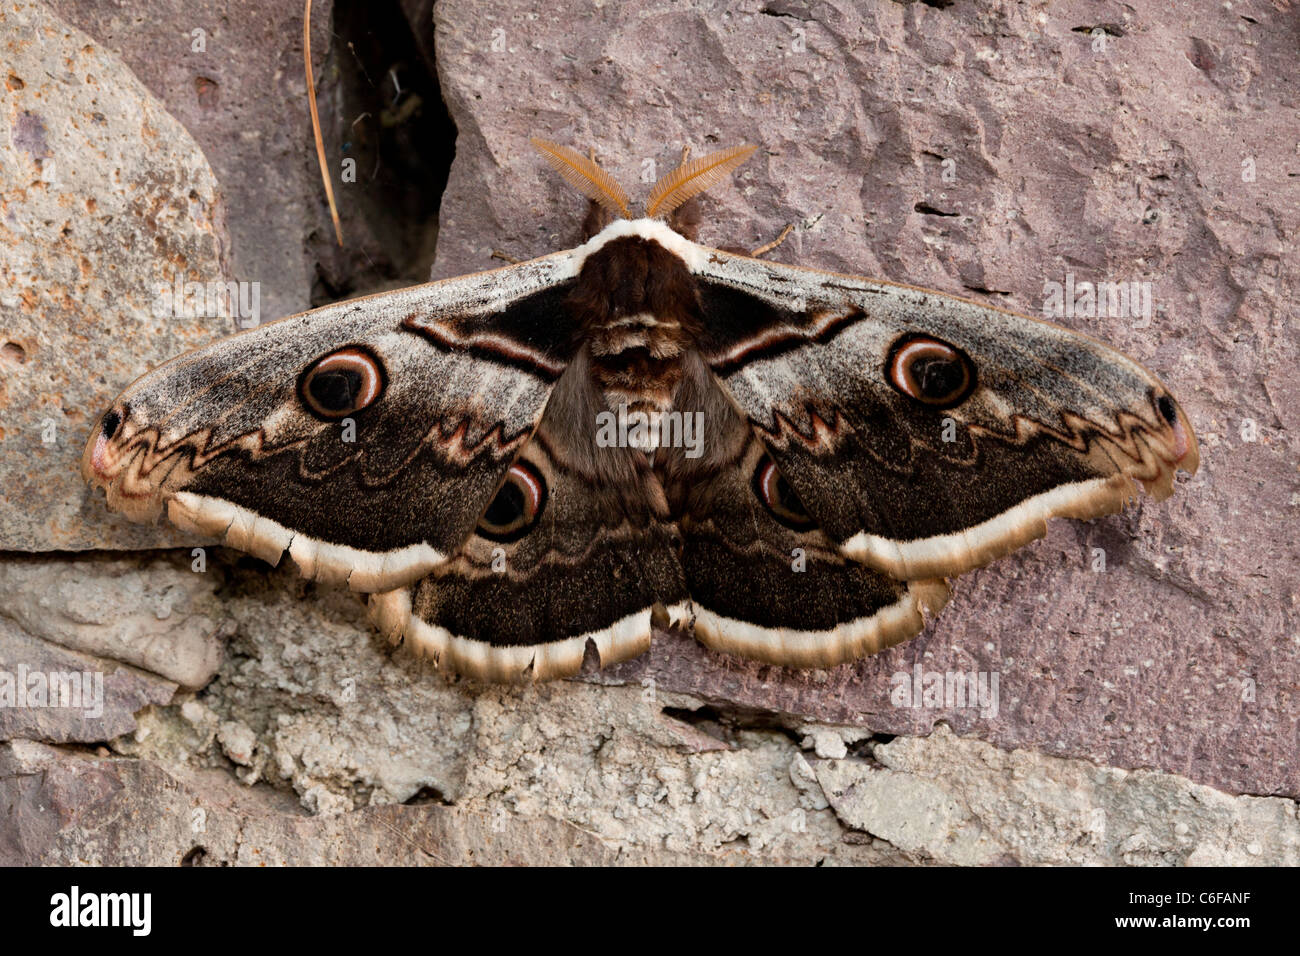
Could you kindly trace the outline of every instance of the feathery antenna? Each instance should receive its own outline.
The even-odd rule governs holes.
[[[681,165],[660,179],[652,190],[646,204],[646,216],[666,215],[685,202],[716,184],[745,161],[758,147],[747,145],[742,145],[713,153]]]
[[[534,137],[529,142],[543,154],[550,165],[572,186],[588,198],[610,211],[625,218],[631,218],[627,195],[610,174],[602,169],[592,160],[567,147]]]

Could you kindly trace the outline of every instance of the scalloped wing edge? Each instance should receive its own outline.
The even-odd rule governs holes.
[[[177,492],[167,503],[167,518],[181,530],[217,538],[227,546],[253,555],[277,567],[286,550],[303,577],[323,583],[344,585],[359,592],[381,591],[408,584],[425,576],[448,557],[423,542],[387,552],[372,552],[322,541],[292,530],[251,510],[223,499],[189,492]]]
[[[840,544],[840,550],[847,556],[899,580],[912,580],[954,576],[986,565],[1045,535],[1049,518],[1090,519],[1117,512],[1139,495],[1135,479],[1122,473],[1061,485],[1028,498],[1009,509],[973,527],[956,532],[913,541],[897,541],[860,531]],[[1168,496],[1170,488],[1153,490],[1157,500]]]
[[[873,654],[913,637],[923,629],[928,620],[938,615],[949,599],[950,591],[944,580],[910,582],[906,593],[896,602],[866,616],[842,623],[829,630],[805,631],[789,628],[770,628],[716,614],[694,603],[694,629],[696,639],[710,649],[780,666],[823,669],[854,661]]]
[[[493,682],[528,683],[572,676],[581,670],[589,641],[594,644],[602,667],[641,655],[649,649],[653,628],[664,616],[662,606],[651,606],[626,616],[602,629],[547,643],[512,646],[497,646],[455,634],[443,627],[429,623],[414,613],[409,587],[372,595],[370,599],[371,620],[392,644],[402,643],[417,655],[428,658],[436,669]],[[667,610],[669,616],[681,613],[681,605],[675,605]]]

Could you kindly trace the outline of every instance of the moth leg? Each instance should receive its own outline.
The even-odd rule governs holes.
[[[756,248],[748,253],[752,258],[759,258],[768,253],[774,250],[782,244],[795,227],[794,222],[786,225],[777,238],[770,242]]]

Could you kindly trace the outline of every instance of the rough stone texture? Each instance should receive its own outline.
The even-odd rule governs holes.
[[[308,250],[303,239],[314,231],[334,241],[310,129],[302,51],[302,3],[298,0],[120,0],[110,3],[52,0],[51,8],[117,55],[164,108],[185,127],[211,165],[229,209],[230,268],[233,278],[260,282],[262,319],[272,320],[307,308],[318,249]],[[312,60],[317,77],[330,87],[324,65],[330,48],[332,0],[315,0],[313,4]]]
[[[103,741],[137,730],[135,714],[147,706],[171,702],[177,688],[174,683],[113,661],[70,652],[22,632],[7,621],[0,620],[0,740],[20,738],[58,743],[91,743]]]
[[[0,833],[0,863],[6,850],[29,862],[176,863],[196,850],[204,863],[524,862],[869,863],[1295,863],[1300,853],[1300,820],[1293,800],[1227,795],[1168,773],[1125,771],[957,738],[942,724],[931,736],[880,743],[862,727],[803,723],[790,717],[718,707],[647,685],[616,687],[564,682],[520,690],[444,680],[360,628],[361,608],[353,596],[336,591],[315,594],[291,574],[216,562],[212,570],[235,633],[218,677],[200,693],[141,711],[99,757],[39,746],[20,737],[60,738],[15,724],[12,746],[0,759],[0,819],[15,820],[16,832]],[[0,669],[7,669],[26,654],[0,653]],[[68,654],[27,637],[26,648]],[[167,703],[170,694],[134,703]]]
[[[162,675],[187,689],[198,690],[214,677],[221,661],[224,609],[213,593],[216,579],[205,570],[206,554],[183,554],[171,558],[94,556],[50,558],[13,556],[0,559],[0,617],[12,620],[28,634],[77,651],[115,659]]]
[[[438,864],[624,863],[959,864],[1295,865],[1300,858],[1300,825],[1294,800],[1230,796],[1174,775],[1114,769],[1022,751],[1004,752],[976,740],[956,738],[943,724],[928,738],[898,738],[888,744],[873,743],[856,728],[816,728],[819,734],[834,733],[861,755],[827,759],[793,741],[799,734],[729,723],[731,740],[722,748],[671,747],[674,720],[637,690],[558,684],[535,700],[462,693],[458,702],[478,764],[452,807],[434,790],[407,805],[366,804],[347,812],[329,812],[300,790],[301,807],[265,782],[243,787],[225,769],[203,767],[197,751],[150,757],[92,756],[17,739],[0,747],[0,817],[14,823],[0,830],[0,863],[84,864]],[[155,712],[159,723],[176,720],[177,707]]]
[[[0,668],[66,669],[89,653],[131,662],[107,674],[126,683],[96,727],[50,711],[0,711],[0,863],[618,862],[1295,864],[1300,861],[1297,616],[1296,471],[1296,265],[1288,244],[1297,224],[1295,61],[1300,28],[1286,10],[1199,3],[1137,9],[1084,3],[959,5],[768,2],[551,6],[442,0],[435,6],[438,72],[460,139],[443,206],[436,275],[488,268],[492,248],[527,257],[574,243],[583,206],[526,148],[528,134],[592,146],[631,190],[675,163],[681,141],[699,151],[746,140],[763,146],[735,183],[711,194],[703,241],[755,245],[798,223],[775,258],[932,286],[1034,314],[1046,281],[1150,279],[1157,310],[1148,328],[1126,319],[1063,319],[1124,349],[1162,375],[1185,405],[1202,438],[1203,469],[1169,501],[1089,524],[1057,523],[1044,541],[958,581],[953,603],[923,636],[876,658],[829,672],[796,673],[711,654],[681,636],[661,634],[648,657],[571,683],[512,690],[441,678],[368,630],[358,599],[214,550],[205,575],[191,573],[189,551],[138,556],[12,558],[0,562]],[[81,8],[60,0],[59,9],[100,31],[202,142],[240,222],[232,261],[253,264],[290,236],[277,268],[303,262],[303,236],[326,222],[300,164],[315,172],[305,116],[250,106],[259,96],[228,62],[157,57],[157,42],[187,35],[197,18],[168,3]],[[997,706],[893,706],[891,678],[978,671],[999,677]],[[272,57],[292,98],[300,30],[284,8],[267,31],[222,22],[208,36],[262,50],[292,27]],[[218,158],[239,130],[290,165],[282,205],[250,174],[256,151]],[[125,101],[111,123],[159,109],[121,63],[106,57],[97,82]],[[136,546],[106,538],[97,500],[67,533],[100,546]],[[5,441],[6,466],[45,481],[50,462]],[[48,312],[61,351],[87,332],[66,312]],[[66,499],[28,498],[26,522],[46,522]],[[138,338],[98,359],[147,365]],[[219,107],[204,112],[198,74],[216,79]],[[104,185],[83,187],[101,205],[124,201]],[[298,272],[280,288],[287,301],[305,288]]]
[[[109,514],[80,478],[78,465],[90,426],[113,397],[136,376],[178,353],[234,331],[231,320],[154,316],[156,285],[176,280],[218,281],[225,278],[223,213],[212,172],[190,136],[112,55],[38,4],[12,3],[0,8],[0,60],[5,68],[0,140],[5,146],[0,172],[0,407],[0,548],[25,550],[155,546],[187,540],[169,529],[138,526]]]
[[[977,740],[956,738],[944,724],[927,739],[901,738],[872,748],[872,755],[883,767],[852,759],[817,761],[815,774],[837,816],[846,824],[884,839],[902,851],[956,864],[986,864],[1011,859],[1023,865],[1296,865],[1300,860],[1300,821],[1296,801],[1280,798],[1232,797],[1177,776],[1146,771],[1127,771],[1015,751],[1005,752]]]
[[[1282,7],[1226,8],[1215,1],[1134,7],[1086,2],[969,4],[802,2],[670,4],[638,2],[598,5],[577,30],[570,11],[518,3],[445,0],[436,5],[440,78],[461,138],[443,209],[436,275],[486,268],[492,247],[527,258],[575,242],[584,202],[528,152],[530,133],[596,151],[634,197],[648,190],[641,174],[675,166],[681,142],[701,151],[745,141],[762,147],[730,186],[711,192],[701,242],[757,246],[792,222],[800,225],[773,258],[936,288],[1030,314],[1042,312],[1045,282],[1150,280],[1156,312],[1146,328],[1130,319],[1066,317],[1062,323],[1106,339],[1160,374],[1182,402],[1202,440],[1202,470],[1166,502],[1088,524],[1058,524],[1044,541],[959,581],[948,609],[922,637],[867,661],[825,673],[803,674],[741,663],[662,637],[650,658],[619,667],[617,677],[704,696],[906,734],[926,733],[939,719],[1004,747],[1085,756],[1122,767],[1157,767],[1232,791],[1300,795],[1299,542],[1280,530],[1300,518],[1297,262],[1290,242],[1300,224],[1300,116],[1294,86],[1300,21]],[[1001,700],[997,716],[951,707],[902,709],[891,706],[889,677],[925,670],[999,672]],[[1105,550],[1105,573],[1092,571],[1096,547]]]
[[[0,828],[0,865],[32,864],[135,865],[483,865],[738,864],[759,860],[776,863],[902,863],[908,860],[881,842],[827,844],[806,839],[792,855],[756,854],[741,839],[710,854],[674,852],[654,845],[620,844],[564,819],[436,804],[368,807],[346,816],[309,816],[267,787],[243,788],[221,771],[168,773],[149,761],[94,758],[24,741],[0,744],[0,811],[18,824],[7,830]]]

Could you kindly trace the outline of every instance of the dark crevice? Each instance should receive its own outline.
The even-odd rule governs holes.
[[[447,806],[451,806],[452,802],[444,796],[440,790],[431,786],[424,786],[411,797],[404,801],[404,805],[411,806],[427,805],[431,804]]]
[[[932,206],[927,203],[922,202],[914,205],[914,211],[924,215],[930,215],[942,217],[955,217],[960,214],[953,212],[944,211]]]
[[[666,717],[691,725],[707,735],[730,745],[735,745],[735,728],[724,722],[723,714],[708,705],[694,709],[671,707],[662,708],[661,713]]]
[[[102,760],[123,759],[129,759],[111,750],[108,739],[97,741],[89,740],[67,741],[58,741],[44,738],[38,735],[28,737],[47,746],[69,753]],[[138,714],[150,709],[154,705],[146,705],[133,712]],[[130,665],[124,665],[119,662],[115,663],[130,670],[135,669]],[[147,671],[141,671],[145,673],[152,673]]]
[[[973,285],[965,284],[964,288],[970,291],[978,294],[996,296],[1009,296],[1011,293],[1007,290],[999,290]]]
[[[439,210],[455,150],[456,130],[443,100],[433,54],[432,3],[391,0],[338,0],[334,7],[332,56],[337,68],[337,88],[329,99],[331,115],[321,114],[322,131],[331,165],[347,253],[341,260],[324,254],[313,290],[313,305],[324,304],[362,291],[427,280],[434,256]],[[356,181],[345,181],[341,170],[350,165]],[[318,240],[333,243],[332,234]]]
[[[738,707],[719,708],[708,704],[696,708],[663,707],[661,711],[664,716],[694,726],[706,734],[734,746],[741,731],[756,731],[780,734],[798,745],[803,736],[784,724],[778,715],[762,710]]]
[[[847,755],[851,758],[862,760],[877,767],[884,767],[875,756],[875,746],[883,744],[887,744],[894,740],[896,735],[885,733],[874,733],[867,737],[847,742]]]
[[[766,3],[758,12],[762,15],[777,18],[793,19],[802,22],[815,22],[808,7],[809,3],[802,3],[797,0],[787,0],[787,2]]]
[[[679,721],[693,725],[698,725],[706,723],[719,723],[722,719],[721,713],[714,707],[706,705],[695,709],[666,706],[660,711],[665,715]]]
[[[1100,29],[1109,36],[1118,37],[1122,37],[1125,35],[1123,30],[1118,24],[1104,23],[1094,25],[1073,27],[1071,32],[1090,34],[1095,30]]]

